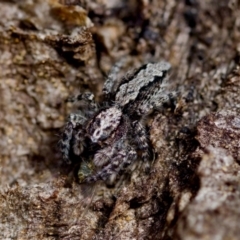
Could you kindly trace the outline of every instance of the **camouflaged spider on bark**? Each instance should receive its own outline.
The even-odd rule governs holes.
[[[123,170],[137,159],[149,164],[151,150],[148,135],[145,129],[145,119],[154,109],[158,109],[173,96],[172,94],[166,91],[166,81],[171,65],[166,62],[146,64],[130,73],[120,79],[115,79],[116,71],[119,70],[119,65],[113,67],[104,85],[103,90],[105,100],[99,106],[95,103],[93,94],[89,93],[83,93],[70,100],[74,101],[80,101],[84,102],[83,108],[74,113],[71,113],[65,126],[62,133],[62,138],[59,143],[63,159],[67,164],[77,160],[81,165],[79,173],[80,182],[94,182],[100,180],[107,181],[114,181],[119,172]]]

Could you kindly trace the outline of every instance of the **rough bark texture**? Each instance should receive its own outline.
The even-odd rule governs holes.
[[[238,1],[215,0],[203,1],[192,0],[180,1],[175,0],[165,1],[156,0],[150,1],[123,1],[117,0],[105,1],[57,0],[35,1],[6,1],[0,0],[0,94],[1,98],[0,123],[0,239],[239,239],[240,233],[240,84],[240,10]],[[156,154],[149,174],[143,173],[140,166],[124,175],[119,183],[110,188],[103,183],[89,185],[79,184],[74,177],[75,167],[66,167],[62,162],[56,147],[60,130],[72,106],[65,102],[66,98],[80,91],[91,90],[100,98],[102,84],[113,63],[124,57],[128,58],[128,64],[121,73],[147,62],[165,60],[172,64],[172,71],[169,83],[172,89],[176,89],[181,93],[174,110],[166,106],[162,111],[154,114],[148,123],[151,142]]]

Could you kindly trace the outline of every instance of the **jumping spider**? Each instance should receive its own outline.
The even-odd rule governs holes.
[[[120,79],[115,79],[116,74],[115,70],[119,68],[117,64],[111,71],[108,78],[105,83],[103,88],[104,100],[100,107],[95,103],[93,94],[89,93],[83,93],[71,99],[73,101],[79,101],[84,102],[84,107],[76,112],[70,115],[64,128],[60,142],[60,149],[65,162],[70,163],[75,159],[79,162],[92,163],[95,173],[90,173],[80,181],[87,182],[94,182],[100,180],[106,181],[107,180],[113,181],[119,172],[124,169],[138,158],[145,162],[149,162],[151,149],[149,144],[148,135],[145,129],[145,119],[152,111],[161,107],[163,103],[168,101],[174,95],[166,91],[166,81],[171,65],[166,62],[146,64],[137,69]]]

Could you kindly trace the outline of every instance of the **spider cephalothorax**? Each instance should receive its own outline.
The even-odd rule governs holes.
[[[90,93],[81,94],[71,100],[74,101],[85,101],[84,108],[83,108],[74,113],[70,114],[62,134],[62,138],[59,143],[63,159],[70,164],[73,156],[80,162],[89,163],[95,169],[94,173],[90,173],[81,180],[88,182],[100,180],[113,180],[119,172],[128,166],[138,158],[145,162],[149,161],[150,156],[149,154],[150,148],[148,136],[145,130],[145,121],[142,120],[155,109],[159,109],[164,102],[168,101],[171,95],[165,88],[165,84],[168,72],[171,66],[166,62],[146,64],[131,73],[126,74],[126,76],[120,79],[114,79],[114,71],[118,66],[113,69],[109,77],[106,81],[103,90],[105,101],[98,105],[94,103],[94,96]]]

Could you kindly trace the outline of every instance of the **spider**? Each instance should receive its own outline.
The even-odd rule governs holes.
[[[67,122],[63,130],[61,140],[59,141],[61,153],[64,161],[71,164],[73,161],[89,163],[95,169],[93,174],[90,170],[84,177],[83,182],[95,182],[99,180],[108,181],[106,180],[114,181],[118,174],[137,159],[141,159],[145,163],[149,162],[151,149],[148,136],[146,129],[146,118],[152,111],[160,108],[164,102],[168,101],[172,98],[173,94],[166,91],[166,81],[171,65],[167,62],[162,61],[158,63],[148,63],[128,73],[123,77],[119,79],[115,78],[117,70],[120,68],[120,64],[116,64],[112,69],[104,85],[103,89],[104,101],[98,105],[94,101],[94,95],[88,92],[80,94],[69,100],[73,102],[78,101],[84,103],[82,109],[70,114]]]

